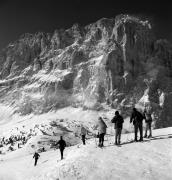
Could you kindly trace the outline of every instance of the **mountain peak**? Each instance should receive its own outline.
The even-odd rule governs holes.
[[[33,94],[35,93],[42,94],[43,99],[52,94],[55,96],[61,91],[69,98],[73,99],[71,104],[77,104],[76,106],[80,106],[86,108],[102,108],[102,104],[105,103],[112,108],[124,109],[132,104],[138,105],[143,108],[147,102],[143,97],[149,97],[148,102],[159,119],[155,124],[156,127],[160,127],[167,123],[161,121],[161,116],[165,117],[169,124],[168,117],[171,112],[167,115],[165,109],[161,110],[161,115],[158,114],[157,107],[162,108],[160,101],[161,92],[168,95],[166,97],[171,98],[170,92],[171,90],[172,64],[171,59],[172,55],[171,46],[164,40],[156,40],[151,28],[150,22],[146,19],[131,15],[122,14],[112,18],[103,18],[85,27],[75,24],[70,28],[66,30],[57,30],[52,34],[40,32],[33,34],[26,33],[16,42],[9,45],[6,49],[1,52],[0,61],[2,65],[0,69],[0,73],[2,81],[1,86],[8,91],[2,91],[2,96],[0,100],[3,102],[11,103],[13,98],[13,103],[17,106],[19,99],[14,98],[12,89],[18,87],[16,91],[22,96],[25,94]],[[54,107],[58,108],[58,100],[53,98],[46,108],[40,104],[38,109],[42,109],[39,112],[47,111]],[[37,84],[34,91],[28,88],[28,84],[33,84]],[[32,112],[37,113],[33,106],[28,112]],[[170,106],[168,101],[163,100],[166,104],[162,107]],[[25,114],[25,112],[18,107],[18,111]],[[37,104],[30,95],[31,102]],[[67,107],[71,103],[64,103]],[[5,97],[7,93],[10,98]],[[41,91],[41,87],[44,87]]]

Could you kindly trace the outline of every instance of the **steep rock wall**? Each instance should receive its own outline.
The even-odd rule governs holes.
[[[156,40],[151,28],[150,22],[133,16],[125,15],[120,15],[115,18],[109,19],[103,18],[96,22],[85,27],[82,27],[77,24],[66,30],[56,30],[53,34],[42,33],[38,33],[34,35],[28,34],[23,35],[18,41],[12,43],[0,52],[0,61],[2,65],[0,68],[1,81],[0,82],[1,102],[12,104],[17,107],[21,99],[26,96],[26,103],[29,99],[30,105],[34,104],[28,112],[34,112],[34,108],[37,104],[37,110],[40,105],[40,112],[43,113],[44,109],[48,110],[70,105],[81,106],[89,108],[100,108],[104,102],[112,107],[127,111],[137,104],[143,109],[145,105],[151,106],[155,117],[155,127],[163,127],[168,125],[172,125],[172,121],[168,118],[171,116],[170,108],[172,108],[170,101],[172,89],[172,46],[167,40]],[[162,102],[162,94],[165,94]],[[67,104],[64,100],[68,99]]]

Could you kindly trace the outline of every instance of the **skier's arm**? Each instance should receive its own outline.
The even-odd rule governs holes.
[[[150,116],[150,122],[152,122],[152,113]]]
[[[114,116],[111,121],[111,123],[114,123],[115,119]]]
[[[56,145],[56,150],[59,144],[59,140],[57,143],[56,141],[55,147]]]
[[[146,121],[146,110],[144,110],[143,115],[143,116]]]
[[[112,123],[116,123],[117,119],[115,115],[111,121]]]
[[[103,123],[106,128],[107,128],[107,126],[105,122],[103,120],[102,124]]]
[[[59,145],[59,141],[55,144],[58,145]]]
[[[124,123],[124,121],[123,116],[121,120],[122,120],[122,123]]]
[[[133,119],[133,112],[130,118],[130,123],[132,123]]]

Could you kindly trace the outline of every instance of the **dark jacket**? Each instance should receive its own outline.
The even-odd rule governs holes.
[[[58,146],[59,144],[59,149],[65,149],[66,146],[66,142],[62,139],[58,141],[57,144]]]
[[[115,115],[111,121],[113,124],[114,122],[114,127],[115,129],[120,128],[122,129],[123,123],[124,121],[122,116],[120,115]]]
[[[32,157],[36,159],[37,159],[41,156],[39,154],[35,152],[34,156]]]
[[[133,111],[131,116],[130,119],[130,124],[132,121],[134,125],[137,124],[141,124],[144,118],[144,117],[140,112],[136,110],[137,111]]]

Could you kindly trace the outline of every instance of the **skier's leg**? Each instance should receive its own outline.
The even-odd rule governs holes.
[[[85,146],[85,135],[83,135],[83,143]]]
[[[37,160],[39,159],[35,158],[35,162],[34,166],[38,165],[37,164]]]
[[[63,148],[61,154],[63,160],[63,154],[64,150]]]
[[[84,145],[85,143],[85,135],[82,135],[82,141]]]
[[[117,144],[119,144],[119,128],[115,129],[117,130]]]
[[[135,124],[134,126],[135,134],[135,141],[137,141],[137,135],[138,129],[138,125]]]
[[[63,150],[64,149],[60,148],[61,160],[63,159]]]
[[[117,146],[117,141],[118,133],[118,129],[116,127],[115,132],[115,143]]]
[[[103,134],[101,134],[103,133],[99,134],[99,146],[101,147],[103,143]]]
[[[83,139],[83,135],[81,135],[81,138],[84,145]]]
[[[139,127],[140,135],[140,139],[138,140],[143,141],[143,128],[142,123],[143,122],[139,123]]]
[[[121,142],[121,133],[122,129],[120,127],[118,130],[118,144],[122,143]]]
[[[151,126],[151,122],[149,122],[149,136],[147,137],[152,137],[152,131]]]
[[[105,133],[102,133],[102,141],[101,146],[105,145],[104,144],[104,139]]]
[[[98,146],[101,146],[102,138],[101,139],[101,134],[99,134],[99,142]]]
[[[148,123],[146,123],[145,133],[144,138],[148,137],[147,136],[148,127]]]

